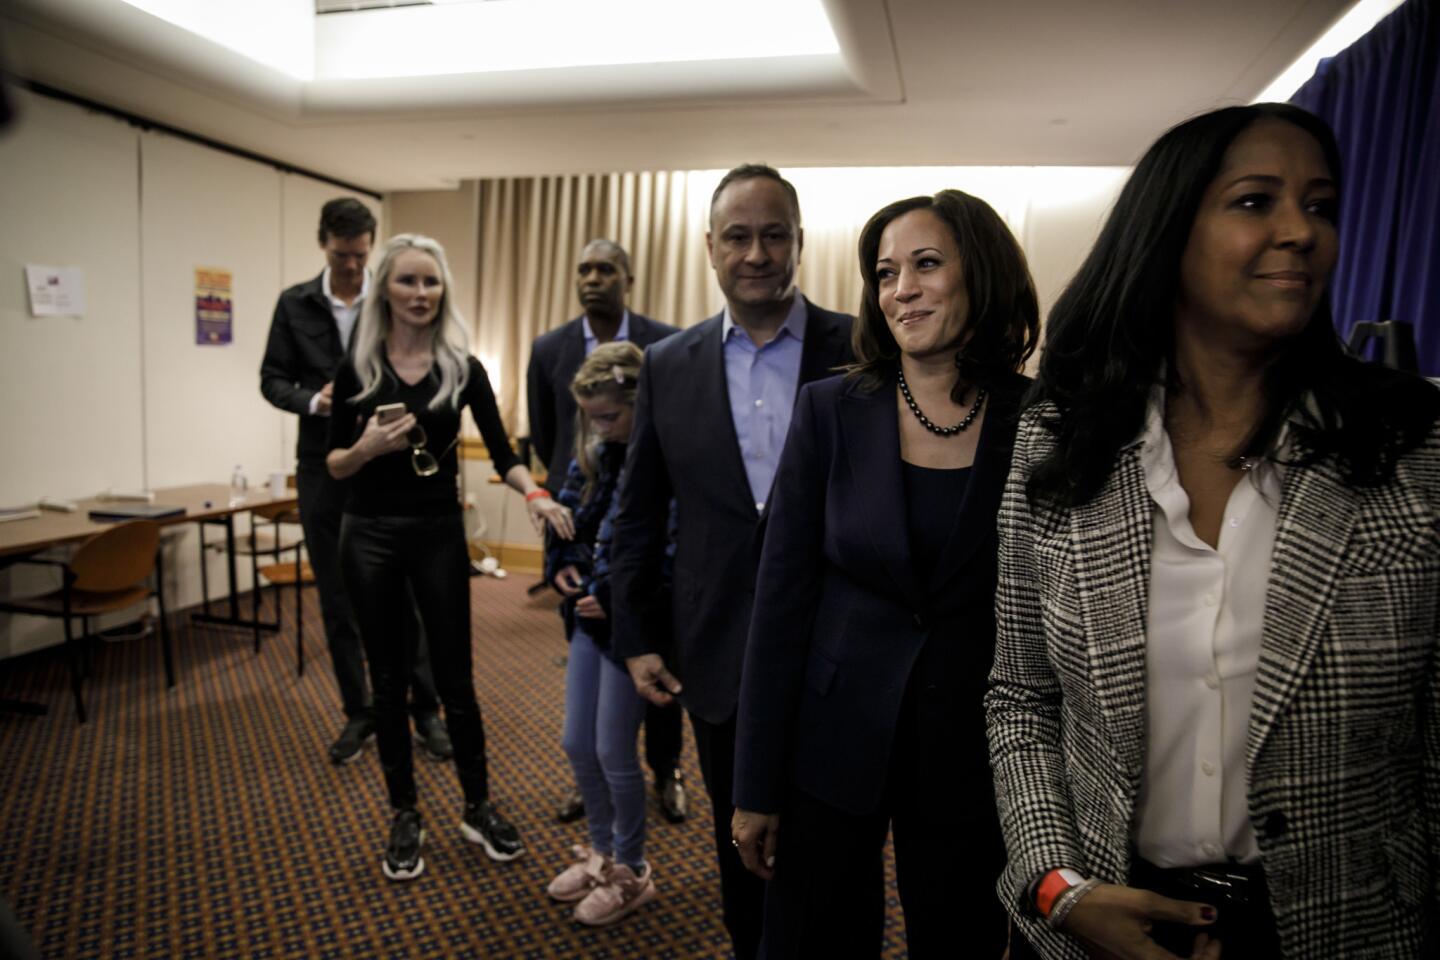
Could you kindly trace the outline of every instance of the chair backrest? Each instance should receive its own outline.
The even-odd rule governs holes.
[[[118,524],[92,537],[78,548],[69,566],[76,579],[73,584],[75,589],[96,592],[109,592],[130,588],[142,582],[154,568],[160,533],[158,524],[149,520],[134,520]]]

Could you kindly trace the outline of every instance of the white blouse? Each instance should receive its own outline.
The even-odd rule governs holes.
[[[1164,391],[1152,394],[1141,454],[1146,484],[1154,503],[1153,540],[1146,634],[1146,758],[1133,828],[1138,855],[1161,867],[1189,866],[1226,861],[1257,862],[1260,856],[1248,810],[1248,780],[1244,757],[1261,637],[1280,493],[1279,467],[1269,461],[1240,479],[1228,499],[1216,549],[1196,536],[1189,517],[1190,501],[1179,481],[1171,442],[1164,428]]]

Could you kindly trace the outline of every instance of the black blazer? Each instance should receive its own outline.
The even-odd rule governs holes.
[[[527,372],[527,402],[531,443],[536,456],[546,465],[548,475],[544,485],[554,495],[564,486],[569,462],[573,458],[574,428],[576,405],[568,387],[585,357],[582,315],[542,335],[534,341]],[[630,311],[627,338],[642,349],[677,332],[677,328]]]
[[[998,514],[1026,378],[1014,374],[992,387],[969,483],[935,571],[912,569],[893,382],[873,393],[839,376],[802,390],[772,494],[745,661],[738,718],[734,802],[739,808],[776,814],[788,782],[831,806],[859,815],[875,811],[882,800],[900,709],[912,669],[925,643],[945,644],[946,689],[925,691],[926,729],[942,731],[935,761],[970,768],[988,791],[988,752],[982,703],[993,653]]]
[[[328,451],[328,417],[309,415],[310,399],[327,383],[333,380],[347,348],[341,343],[337,324],[322,287],[323,272],[312,280],[290,287],[281,294],[276,306],[260,371],[262,396],[277,408],[300,415],[297,443],[297,459],[301,461],[323,461]]]
[[[758,556],[757,516],[732,419],[721,340],[723,315],[718,315],[648,348],[642,370],[612,550],[613,645],[621,657],[660,652],[685,687],[680,698],[686,709],[706,722],[720,723],[730,718],[736,706]],[[798,384],[826,377],[852,359],[850,344],[852,317],[818,308],[806,301],[807,321]],[[670,629],[656,622],[668,609],[661,595],[661,560],[665,549],[669,500],[676,499],[677,519]],[[658,638],[674,637],[668,650]]]

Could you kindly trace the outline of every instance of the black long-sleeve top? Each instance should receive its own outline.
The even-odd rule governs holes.
[[[456,489],[459,445],[451,446],[460,431],[460,411],[446,405],[435,411],[428,406],[440,386],[436,371],[413,386],[404,383],[384,358],[381,389],[357,404],[351,401],[362,389],[352,361],[342,363],[334,381],[332,414],[330,418],[329,450],[352,447],[378,406],[402,401],[424,429],[427,439],[425,447],[438,461],[441,469],[430,477],[421,477],[411,468],[412,452],[408,449],[384,455],[371,460],[349,479],[345,512],[363,516],[429,516],[460,512]],[[487,374],[478,359],[469,357],[469,378],[460,398],[460,407],[468,407],[490,453],[496,472],[503,476],[519,462],[510,445]]]

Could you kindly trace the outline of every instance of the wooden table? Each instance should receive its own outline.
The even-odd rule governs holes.
[[[254,623],[240,617],[236,592],[236,574],[234,518],[236,514],[271,504],[294,505],[298,502],[294,490],[279,498],[272,498],[267,488],[248,491],[243,500],[232,505],[230,487],[226,484],[210,483],[155,489],[155,505],[181,507],[185,513],[156,519],[162,527],[191,522],[219,525],[225,527],[230,592],[228,617],[209,613],[208,592],[205,612],[194,616],[207,622],[249,627]],[[80,542],[113,524],[90,519],[89,510],[114,508],[120,501],[91,498],[79,502],[75,513],[44,511],[36,518],[0,523],[0,556],[32,554],[51,547]],[[202,579],[205,572],[202,535]]]
[[[202,525],[202,575],[204,570],[203,526],[208,523],[225,526],[230,590],[230,617],[218,617],[206,612],[194,616],[212,622],[253,627],[253,622],[239,618],[236,585],[234,517],[237,513],[272,504],[294,505],[298,501],[293,491],[280,498],[272,498],[267,488],[248,492],[242,501],[231,504],[231,488],[225,484],[195,484],[154,490],[155,505],[183,507],[185,513],[154,520],[163,527],[195,521]],[[81,542],[114,524],[90,519],[89,510],[114,508],[119,501],[92,498],[78,501],[75,513],[42,511],[40,517],[0,523],[0,566],[4,566],[6,557],[18,558],[54,547]],[[0,699],[0,712],[44,713],[44,706]],[[163,609],[164,574],[161,559],[157,554],[156,583]]]

